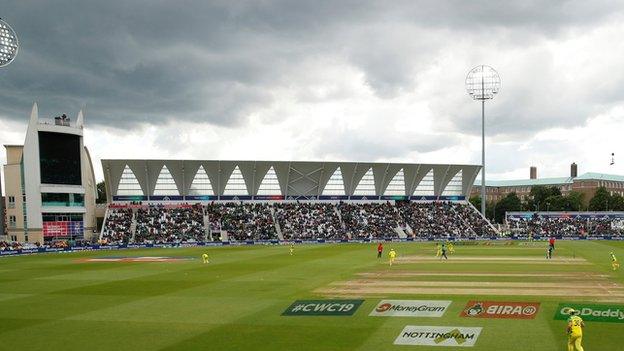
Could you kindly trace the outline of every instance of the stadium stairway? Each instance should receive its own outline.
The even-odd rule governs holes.
[[[407,235],[400,225],[393,229],[398,234],[399,238],[403,239],[407,238]],[[400,217],[401,217],[401,213],[400,212],[396,206],[393,206],[393,211]]]
[[[270,206],[270,210],[272,218],[278,238],[281,241],[285,240],[284,239],[283,233],[282,233],[280,225],[275,215],[275,210],[273,206]]]
[[[210,229],[209,223],[209,219],[204,206],[202,206],[203,218],[204,238],[206,242],[207,239],[211,239],[209,240],[212,241],[212,235]]]
[[[134,242],[135,240],[136,231],[137,223],[136,217],[137,209],[134,209],[133,207],[132,211],[133,215],[132,216],[132,222],[130,228],[130,229],[132,236],[130,240],[130,242]]]
[[[343,220],[341,212],[338,206],[336,205],[334,205],[334,211],[337,215],[339,219],[342,230],[346,232],[346,225]],[[352,239],[352,237],[351,233],[347,232],[346,234],[348,238],[348,239]]]
[[[404,232],[406,231],[409,236],[414,237],[414,232],[412,228],[410,227],[408,223],[405,223],[406,228],[405,228]]]
[[[407,234],[404,232],[402,228],[398,227],[394,228],[394,230],[397,234],[398,234],[399,238],[403,239],[407,238]]]
[[[500,231],[473,205],[470,201],[466,201],[467,205],[469,206],[482,217],[489,226],[496,234],[500,236]]]
[[[106,206],[106,209],[100,233],[98,242],[100,242],[103,240],[104,230],[106,226],[107,221],[109,216],[109,208],[110,207]]]
[[[205,221],[205,225],[209,226],[208,227],[207,232],[210,240],[213,241],[214,241],[213,232],[211,225],[210,219],[210,215],[207,213],[206,212]],[[205,208],[204,211],[206,211]]]

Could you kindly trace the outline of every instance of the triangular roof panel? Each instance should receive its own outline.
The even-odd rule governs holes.
[[[175,182],[169,170],[164,164],[157,179],[154,191],[154,196],[179,196],[179,191]]]
[[[323,190],[322,195],[327,196],[342,196],[346,195],[343,176],[342,177],[342,172],[339,166],[334,172],[328,181]]]
[[[265,175],[260,185],[258,190],[257,195],[282,195],[282,194],[278,178],[273,166],[271,166]]]
[[[214,195],[214,191],[209,177],[202,164],[197,171],[189,189],[188,194],[191,195]]]
[[[245,196],[249,195],[247,189],[245,180],[240,169],[238,164],[234,169],[227,182],[224,190],[223,195],[241,195]]]
[[[122,173],[117,190],[116,195],[119,196],[143,196],[144,194],[138,181],[134,173],[127,164]]]
[[[373,196],[375,195],[375,186],[374,175],[371,167],[364,175],[358,184],[353,194],[354,195],[360,196],[364,195]]]

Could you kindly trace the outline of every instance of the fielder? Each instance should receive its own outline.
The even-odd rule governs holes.
[[[436,246],[436,251],[437,249],[436,256],[436,257],[440,257],[442,254],[442,249],[440,243],[437,243]]]
[[[584,324],[583,319],[577,315],[581,312],[577,310],[572,310],[569,317],[567,326],[566,331],[568,335],[568,351],[584,351],[582,344],[582,339]]]
[[[554,249],[554,247],[553,246],[549,246],[547,250],[546,259],[552,259],[552,253]]]
[[[448,260],[448,258],[446,254],[447,249],[444,243],[442,243],[440,249],[441,253],[440,258],[441,261],[443,257],[444,258],[447,260]]]
[[[294,245],[295,244],[291,243],[290,247],[289,251],[290,249],[290,255],[292,256],[294,253]]]
[[[396,257],[396,251],[395,253],[394,249],[390,249],[389,254],[389,265],[392,266],[394,261]]]
[[[209,259],[209,255],[207,253],[203,253],[205,254],[202,254],[202,259],[204,264],[209,263],[210,263]]]
[[[620,266],[618,261],[617,260],[616,255],[615,257],[614,252],[610,252],[610,254],[612,262],[612,268],[614,271],[618,269],[619,269]]]
[[[449,254],[453,254],[455,252],[453,243],[449,241],[448,243],[447,241],[447,245]]]

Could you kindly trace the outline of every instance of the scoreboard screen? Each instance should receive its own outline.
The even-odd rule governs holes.
[[[76,135],[48,132],[39,132],[39,146],[40,164],[41,184],[81,185],[81,164],[80,137]]]
[[[84,237],[84,229],[83,214],[79,213],[42,213],[43,227],[43,236],[47,239],[55,237],[62,237],[79,239]]]
[[[84,227],[82,221],[56,221],[52,222],[43,222],[43,237],[82,237],[84,232]]]

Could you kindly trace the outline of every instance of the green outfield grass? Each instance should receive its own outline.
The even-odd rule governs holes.
[[[612,272],[608,255],[611,250],[624,259],[624,244],[619,242],[557,242],[556,257],[583,258],[590,264],[555,264],[537,260],[535,264],[471,262],[462,263],[433,261],[397,264],[391,268],[382,260],[376,259],[376,244],[299,245],[291,257],[287,246],[259,246],[131,250],[8,257],[0,258],[0,350],[271,350],[444,350],[444,347],[396,346],[392,343],[406,325],[484,327],[473,350],[566,350],[565,321],[553,320],[558,303],[579,300],[553,296],[503,296],[386,294],[360,295],[365,301],[352,316],[281,316],[282,312],[297,299],[323,299],[318,291],[349,280],[362,279],[361,273],[406,272],[457,272],[455,276],[407,277],[379,277],[390,281],[541,282],[562,281],[543,276],[527,277],[500,276],[486,277],[462,276],[462,272],[579,272],[579,277],[606,273],[610,282],[624,284],[624,271]],[[468,301],[474,299],[509,301],[536,301],[542,304],[534,320],[512,320],[465,318],[458,316]],[[442,318],[374,317],[368,315],[382,298],[453,300]],[[458,246],[450,261],[474,257],[544,257],[546,244],[516,245],[510,246]],[[584,339],[585,350],[624,350],[624,323],[587,322]],[[195,259],[182,262],[80,262],[81,259],[106,256],[181,256]],[[435,252],[431,243],[387,243],[384,248],[394,247],[402,259],[408,256],[433,256]],[[577,290],[596,284],[582,279],[569,279],[563,289],[573,297]],[[209,252],[212,263],[202,264],[200,255]]]

